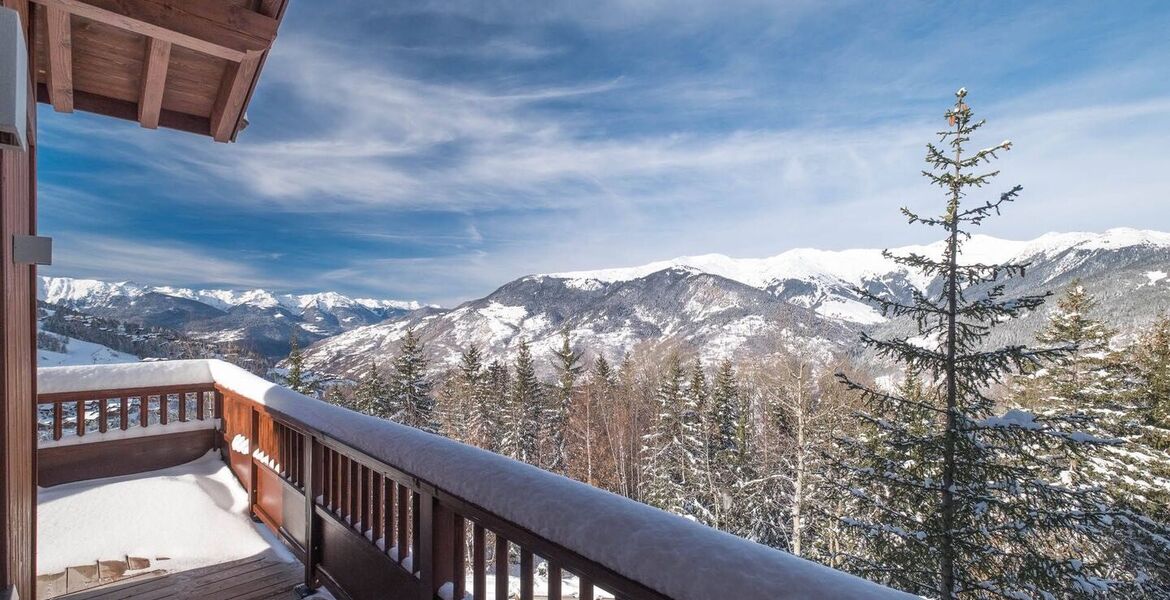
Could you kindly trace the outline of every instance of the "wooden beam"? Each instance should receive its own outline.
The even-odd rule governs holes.
[[[138,122],[138,103],[106,97],[76,89],[74,95],[75,110],[87,112]],[[159,119],[159,126],[200,135],[210,135],[209,118],[162,109]],[[49,95],[47,87],[43,82],[37,85],[37,102],[49,103]]]
[[[73,79],[71,30],[70,13],[49,5],[46,9],[47,29],[46,47],[49,59],[47,65],[50,100],[56,111],[68,113],[73,111]]]
[[[257,11],[269,17],[280,18],[284,5],[283,0],[260,0],[258,4]]]
[[[154,129],[158,127],[172,43],[154,38],[147,38],[146,45],[140,95],[138,106],[138,119],[141,126],[147,128]]]
[[[251,54],[267,50],[275,37],[280,22],[272,17],[218,0],[32,0],[36,3],[62,10],[81,17],[168,42],[233,62],[239,62]]]
[[[217,97],[210,116],[211,134],[214,140],[220,142],[227,142],[231,141],[237,128],[253,80],[264,54],[259,52],[250,55],[238,63],[229,63],[225,70]]]

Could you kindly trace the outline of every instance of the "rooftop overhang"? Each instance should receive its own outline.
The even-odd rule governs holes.
[[[83,111],[136,121],[146,128],[168,128],[209,136],[220,142],[232,141],[245,125],[244,114],[266,57],[275,38],[288,0],[29,0],[34,27],[37,99],[53,106],[57,112]]]

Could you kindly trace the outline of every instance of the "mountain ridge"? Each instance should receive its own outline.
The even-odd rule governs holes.
[[[740,259],[708,254],[622,268],[529,275],[507,283],[483,298],[467,301],[454,308],[416,314],[350,330],[315,344],[304,353],[309,368],[353,377],[370,363],[390,360],[406,327],[417,328],[438,368],[456,365],[459,349],[474,341],[491,358],[510,360],[520,339],[526,339],[543,356],[559,346],[561,332],[568,330],[573,343],[590,354],[618,360],[639,343],[669,340],[696,347],[704,361],[765,352],[778,342],[820,353],[854,350],[860,331],[902,335],[908,325],[889,320],[859,298],[857,288],[909,302],[915,292],[932,294],[938,284],[898,265],[874,248],[831,251],[796,249],[766,259]],[[968,242],[964,262],[999,263],[1010,261],[1032,262],[1028,279],[1006,281],[1008,294],[1024,294],[1047,290],[1058,291],[1077,278],[1101,297],[1104,310],[1123,330],[1151,317],[1157,306],[1170,306],[1170,234],[1158,231],[1118,228],[1102,232],[1052,233],[1022,242],[975,235]],[[1003,339],[1015,342],[1029,339],[1045,314],[1041,311],[1022,317],[1007,327]],[[891,249],[892,253],[940,253],[940,243]]]

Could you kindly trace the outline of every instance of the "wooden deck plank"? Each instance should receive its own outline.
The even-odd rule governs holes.
[[[160,600],[166,598],[191,598],[233,600],[253,600],[263,598],[293,598],[292,588],[302,580],[303,568],[299,562],[284,562],[270,556],[258,555],[251,557],[187,571],[168,573],[147,579],[116,583],[59,597],[62,600],[120,600],[132,598],[138,600]]]

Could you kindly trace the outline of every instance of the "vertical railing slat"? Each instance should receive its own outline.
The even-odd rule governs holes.
[[[466,570],[465,566],[466,550],[466,521],[461,515],[452,514],[452,530],[451,551],[453,560],[451,578],[454,589],[454,594],[453,598],[458,599],[464,598],[466,583]]]
[[[500,533],[495,533],[495,598],[500,599],[508,598],[509,578],[509,544],[507,539]]]
[[[486,565],[485,546],[486,544],[484,527],[478,523],[475,523],[473,529],[472,553],[473,587],[472,585],[473,600],[486,600]]]
[[[85,414],[85,400],[78,400],[75,408],[76,416],[76,432],[78,436],[84,436],[85,432],[86,417]]]
[[[590,579],[582,575],[578,576],[579,591],[578,596],[580,600],[594,600],[594,592],[593,585]]]
[[[382,494],[384,485],[381,473],[375,471],[371,471],[370,496],[370,519],[369,528],[371,541],[375,543],[382,538],[384,530],[382,510],[384,504]]]
[[[182,423],[187,421],[187,404],[189,399],[187,392],[179,392],[177,396],[179,401],[178,414],[179,421]]]
[[[108,430],[108,399],[103,398],[98,400],[99,404],[99,432],[104,433]]]
[[[562,575],[560,565],[550,560],[548,562],[548,587],[547,600],[562,600]]]
[[[319,551],[320,527],[315,508],[315,497],[320,486],[318,482],[322,481],[323,471],[320,467],[322,463],[322,458],[314,439],[306,434],[308,441],[306,452],[303,453],[303,480],[305,500],[305,526],[306,538],[305,542],[304,581],[307,588],[316,589],[316,566],[319,559]]]
[[[167,425],[169,421],[169,394],[162,391],[159,395],[159,423],[162,425]]]
[[[349,492],[350,496],[349,511],[350,509],[349,521],[354,531],[359,529],[358,521],[360,520],[360,506],[361,496],[360,473],[361,466],[357,461],[351,459],[349,463],[349,479],[350,487]]]
[[[397,487],[398,492],[397,521],[397,538],[398,560],[401,564],[408,554],[409,518],[410,490],[406,486],[399,484]]]
[[[64,422],[63,405],[61,402],[55,402],[53,406],[53,440],[61,440],[63,436],[63,420]]]
[[[349,510],[351,498],[350,487],[350,459],[338,452],[340,461],[339,502],[339,516],[344,520],[348,519],[352,514]]]
[[[533,555],[531,551],[521,546],[520,553],[520,600],[533,600],[533,589],[534,585],[533,566]]]
[[[201,421],[206,419],[206,396],[207,392],[201,391],[196,394],[196,404],[197,420]]]
[[[367,530],[370,531],[372,536],[374,530],[370,523],[371,509],[370,511],[371,499],[371,493],[370,480],[371,472],[369,468],[364,465],[360,465],[360,524],[358,528],[360,533],[364,535]]]
[[[420,570],[420,561],[429,561],[429,558],[425,559],[421,553],[422,538],[420,512],[422,511],[420,494],[411,490],[410,494],[412,499],[411,512],[411,548],[412,564],[411,571],[417,574]]]
[[[139,425],[142,427],[148,427],[149,423],[149,396],[146,392],[139,396]]]
[[[121,430],[127,430],[129,426],[129,418],[128,414],[129,404],[129,398],[126,396],[122,396],[120,400],[119,425]]]
[[[383,529],[384,549],[388,554],[395,543],[395,512],[396,494],[395,485],[392,479],[386,476],[383,480],[383,500],[384,506]]]
[[[437,539],[442,537],[441,528],[437,527],[440,511],[436,510],[436,500],[430,495],[419,492],[415,496],[416,549],[412,563],[412,570],[420,574],[420,600],[432,600],[443,578],[437,573],[436,567],[439,562],[435,560],[439,550],[439,544]]]

